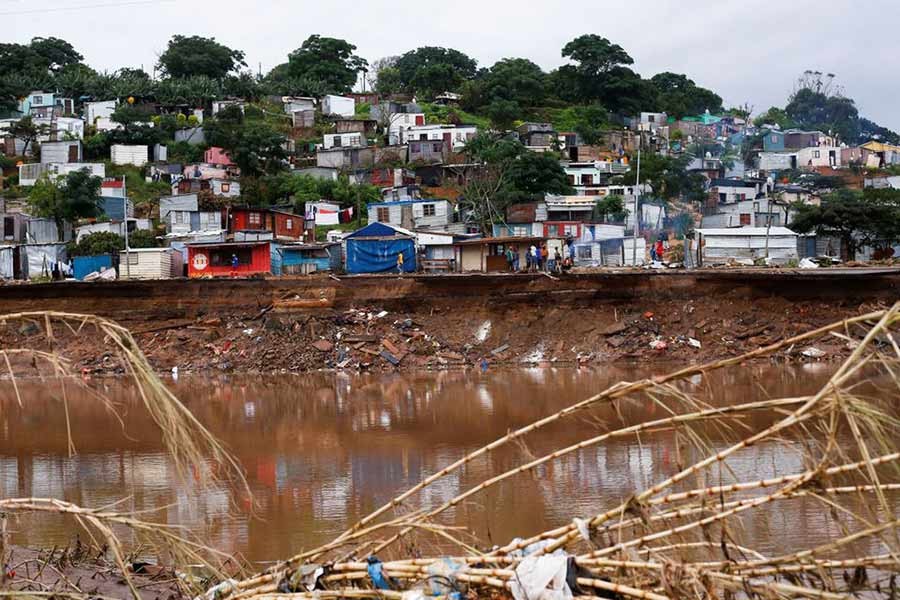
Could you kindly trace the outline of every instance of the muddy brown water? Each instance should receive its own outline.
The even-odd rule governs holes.
[[[148,518],[187,526],[220,551],[243,553],[250,560],[269,562],[321,544],[420,479],[512,429],[553,413],[616,382],[668,371],[669,364],[654,368],[477,370],[388,375],[309,374],[297,376],[184,377],[170,384],[179,397],[240,459],[259,507],[254,517],[246,511],[247,499],[222,490],[200,492],[179,482],[150,420],[137,404],[135,389],[120,380],[99,380],[93,384],[121,407],[122,425],[93,397],[73,390],[69,395],[69,415],[77,454],[69,457],[65,419],[58,388],[32,380],[19,383],[24,405],[20,407],[8,381],[0,385],[0,497],[58,497],[92,508],[120,501],[119,510],[154,511]],[[677,470],[676,444],[670,431],[612,442],[571,455],[533,474],[515,477],[446,514],[449,522],[466,525],[487,542],[501,543],[599,512]],[[697,377],[683,385],[687,391],[717,404],[815,392],[834,368],[823,364],[794,366],[762,364]],[[524,452],[534,453],[590,436],[616,420],[616,414],[606,409],[583,414],[538,433],[524,448],[510,448],[473,463],[429,488],[417,501],[433,506],[516,464]],[[841,531],[818,504],[800,499],[744,518],[742,540],[761,551],[780,552],[829,540]],[[730,465],[738,478],[748,480],[796,472],[802,468],[799,450],[792,442],[760,444],[737,455]],[[28,517],[12,522],[13,542],[34,547],[68,543],[78,529],[64,518]],[[664,416],[661,407],[646,399],[623,404],[623,418],[630,422]],[[724,447],[728,441],[712,429],[708,433],[713,447]]]

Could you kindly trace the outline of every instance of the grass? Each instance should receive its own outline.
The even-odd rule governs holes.
[[[489,119],[467,112],[455,107],[450,107],[429,103],[420,103],[428,124],[443,124],[451,122],[455,120],[462,124],[469,125],[473,125],[480,129],[489,130],[491,126]]]

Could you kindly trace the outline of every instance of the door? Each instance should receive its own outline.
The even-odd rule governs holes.
[[[452,147],[452,133],[450,132],[447,132],[443,133],[443,139],[444,145],[448,148]]]
[[[3,240],[11,240],[15,239],[15,217],[9,216],[4,217],[3,230]]]
[[[78,151],[79,149],[77,144],[73,144],[68,147],[68,163],[75,163],[79,161]]]
[[[424,115],[416,115],[415,118],[415,124],[416,126],[420,126],[425,124],[424,117]]]

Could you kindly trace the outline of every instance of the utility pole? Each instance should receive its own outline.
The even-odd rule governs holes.
[[[642,135],[641,127],[639,123],[638,134],[638,155],[636,177],[636,188],[634,213],[635,221],[633,233],[633,243],[632,266],[636,266],[636,253],[637,239],[640,228],[640,169],[641,157]]]
[[[126,176],[122,175],[123,203],[123,221],[126,258],[126,278],[130,280],[130,256],[128,236],[128,220],[127,209],[128,203],[126,183]]]

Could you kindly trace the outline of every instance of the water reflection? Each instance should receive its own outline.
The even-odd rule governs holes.
[[[57,393],[33,381],[20,386],[25,406],[20,408],[9,385],[0,390],[0,496],[54,496],[95,508],[128,498],[119,508],[138,511],[159,509],[154,518],[167,523],[187,525],[223,551],[242,552],[252,560],[273,560],[323,542],[406,488],[507,431],[559,410],[620,380],[652,375],[646,371],[607,368],[602,370],[535,370],[447,372],[397,375],[314,374],[299,376],[215,378],[182,377],[171,384],[176,394],[241,460],[259,505],[258,518],[228,514],[231,505],[247,508],[247,500],[219,490],[203,493],[178,484],[149,418],[140,410],[133,388],[113,379],[96,384],[124,410],[125,430],[97,401],[84,394],[70,394],[70,415],[78,454],[68,457],[65,418]],[[495,487],[446,515],[474,529],[482,538],[501,542],[570,521],[573,515],[590,515],[677,471],[679,458],[673,433],[667,431],[589,448]],[[707,398],[747,401],[774,395],[800,395],[817,389],[830,372],[759,364],[688,381],[684,389]],[[759,547],[780,551],[839,532],[817,504],[794,501],[789,510],[746,518],[747,532]],[[516,465],[525,450],[513,448],[491,454],[427,489],[417,502],[429,506],[441,504],[488,476]],[[761,444],[738,454],[730,464],[739,479],[758,479],[801,469],[800,453],[787,442]],[[529,443],[527,451],[538,455],[549,448],[594,435],[617,416],[603,408],[548,428]],[[75,529],[61,518],[23,519],[15,524],[14,542],[38,545],[68,542]],[[664,415],[663,408],[646,400],[622,405],[624,418],[635,421]],[[708,431],[714,446],[725,447],[726,440]],[[806,539],[778,535],[788,526]]]

